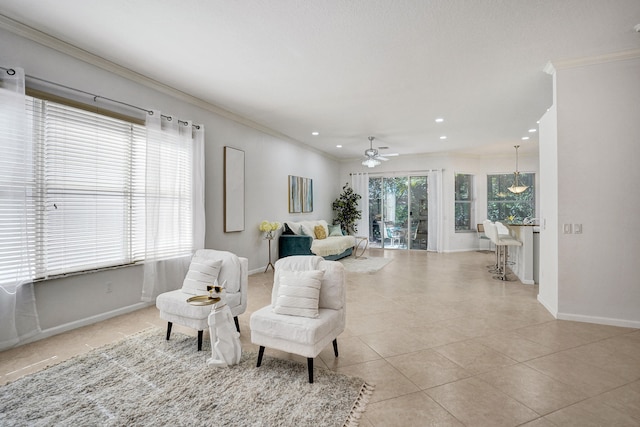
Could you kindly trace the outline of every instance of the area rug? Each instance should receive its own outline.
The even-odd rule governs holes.
[[[389,258],[379,257],[361,257],[357,258],[353,257],[348,257],[340,260],[343,264],[346,270],[350,272],[359,273],[373,273],[378,271],[384,267],[393,260]]]
[[[100,348],[17,380],[0,388],[0,425],[23,426],[49,426],[53,425],[84,426],[135,426],[158,425],[206,426],[356,426],[374,388],[359,378],[350,377],[320,368],[314,369],[314,383],[309,385],[306,364],[264,356],[261,368],[256,368],[256,353],[244,352],[240,364],[229,368],[209,368],[206,363],[211,351],[196,352],[196,338],[174,332],[167,342],[163,330],[152,328],[117,343]],[[210,348],[205,336],[204,349]]]

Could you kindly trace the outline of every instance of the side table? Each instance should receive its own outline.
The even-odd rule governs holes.
[[[271,260],[271,240],[272,242],[273,238],[268,238],[267,236],[266,240],[268,240],[268,263],[265,269],[265,274],[268,270],[270,266],[273,270],[275,270]]]
[[[355,236],[356,242],[353,253],[355,258],[358,258],[363,256],[368,247],[369,238],[364,236]],[[360,254],[358,256],[358,250],[361,250]]]

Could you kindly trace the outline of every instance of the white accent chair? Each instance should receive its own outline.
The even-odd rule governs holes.
[[[160,312],[160,318],[168,321],[166,339],[169,340],[173,323],[198,330],[198,351],[202,350],[203,331],[209,329],[208,318],[213,306],[195,306],[187,303],[187,299],[195,295],[207,295],[206,285],[212,285],[216,277],[220,285],[226,281],[225,285],[227,302],[233,316],[237,331],[240,332],[238,316],[245,312],[247,305],[248,275],[248,259],[237,256],[231,252],[208,249],[200,249],[194,255],[182,288],[160,294],[156,300],[156,305]]]
[[[338,357],[337,337],[345,330],[346,316],[346,294],[344,266],[337,261],[329,261],[317,256],[290,256],[276,261],[271,305],[262,308],[253,313],[250,318],[251,339],[252,343],[260,346],[257,363],[257,367],[261,366],[264,351],[267,347],[307,357],[309,383],[313,383],[313,359],[332,341],[334,353]],[[296,301],[301,293],[296,281],[304,272],[311,273],[324,270],[320,280],[316,318],[311,307],[297,308],[297,301],[285,308],[292,314],[280,314],[284,298],[288,301]],[[309,298],[306,294],[300,299],[306,302]],[[310,311],[312,312],[311,317],[305,317]]]

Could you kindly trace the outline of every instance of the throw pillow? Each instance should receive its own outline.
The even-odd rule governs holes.
[[[303,227],[304,226],[300,226],[298,235],[306,236],[307,235]]]
[[[295,234],[292,229],[291,229],[287,223],[284,223],[284,229],[282,233],[282,235],[295,235]]]
[[[277,298],[273,307],[273,312],[277,314],[316,318],[319,316],[318,309],[319,296],[321,285],[321,281],[324,274],[323,270],[308,270],[306,271],[281,271],[280,274]]]
[[[322,225],[318,225],[314,227],[314,232],[316,239],[317,239],[321,240],[326,238],[327,237],[325,229]]]
[[[183,282],[182,292],[193,295],[207,295],[208,292],[206,287],[214,284],[218,277],[222,264],[222,260],[209,260],[194,256],[189,267],[189,270]]]
[[[329,236],[343,236],[341,228],[342,227],[338,224],[339,225],[329,225]]]

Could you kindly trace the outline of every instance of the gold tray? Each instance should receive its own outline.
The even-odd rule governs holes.
[[[199,296],[194,296],[187,299],[187,302],[192,305],[198,306],[202,306],[211,305],[216,303],[220,301],[220,297],[216,297],[212,298],[207,295],[197,295]]]

